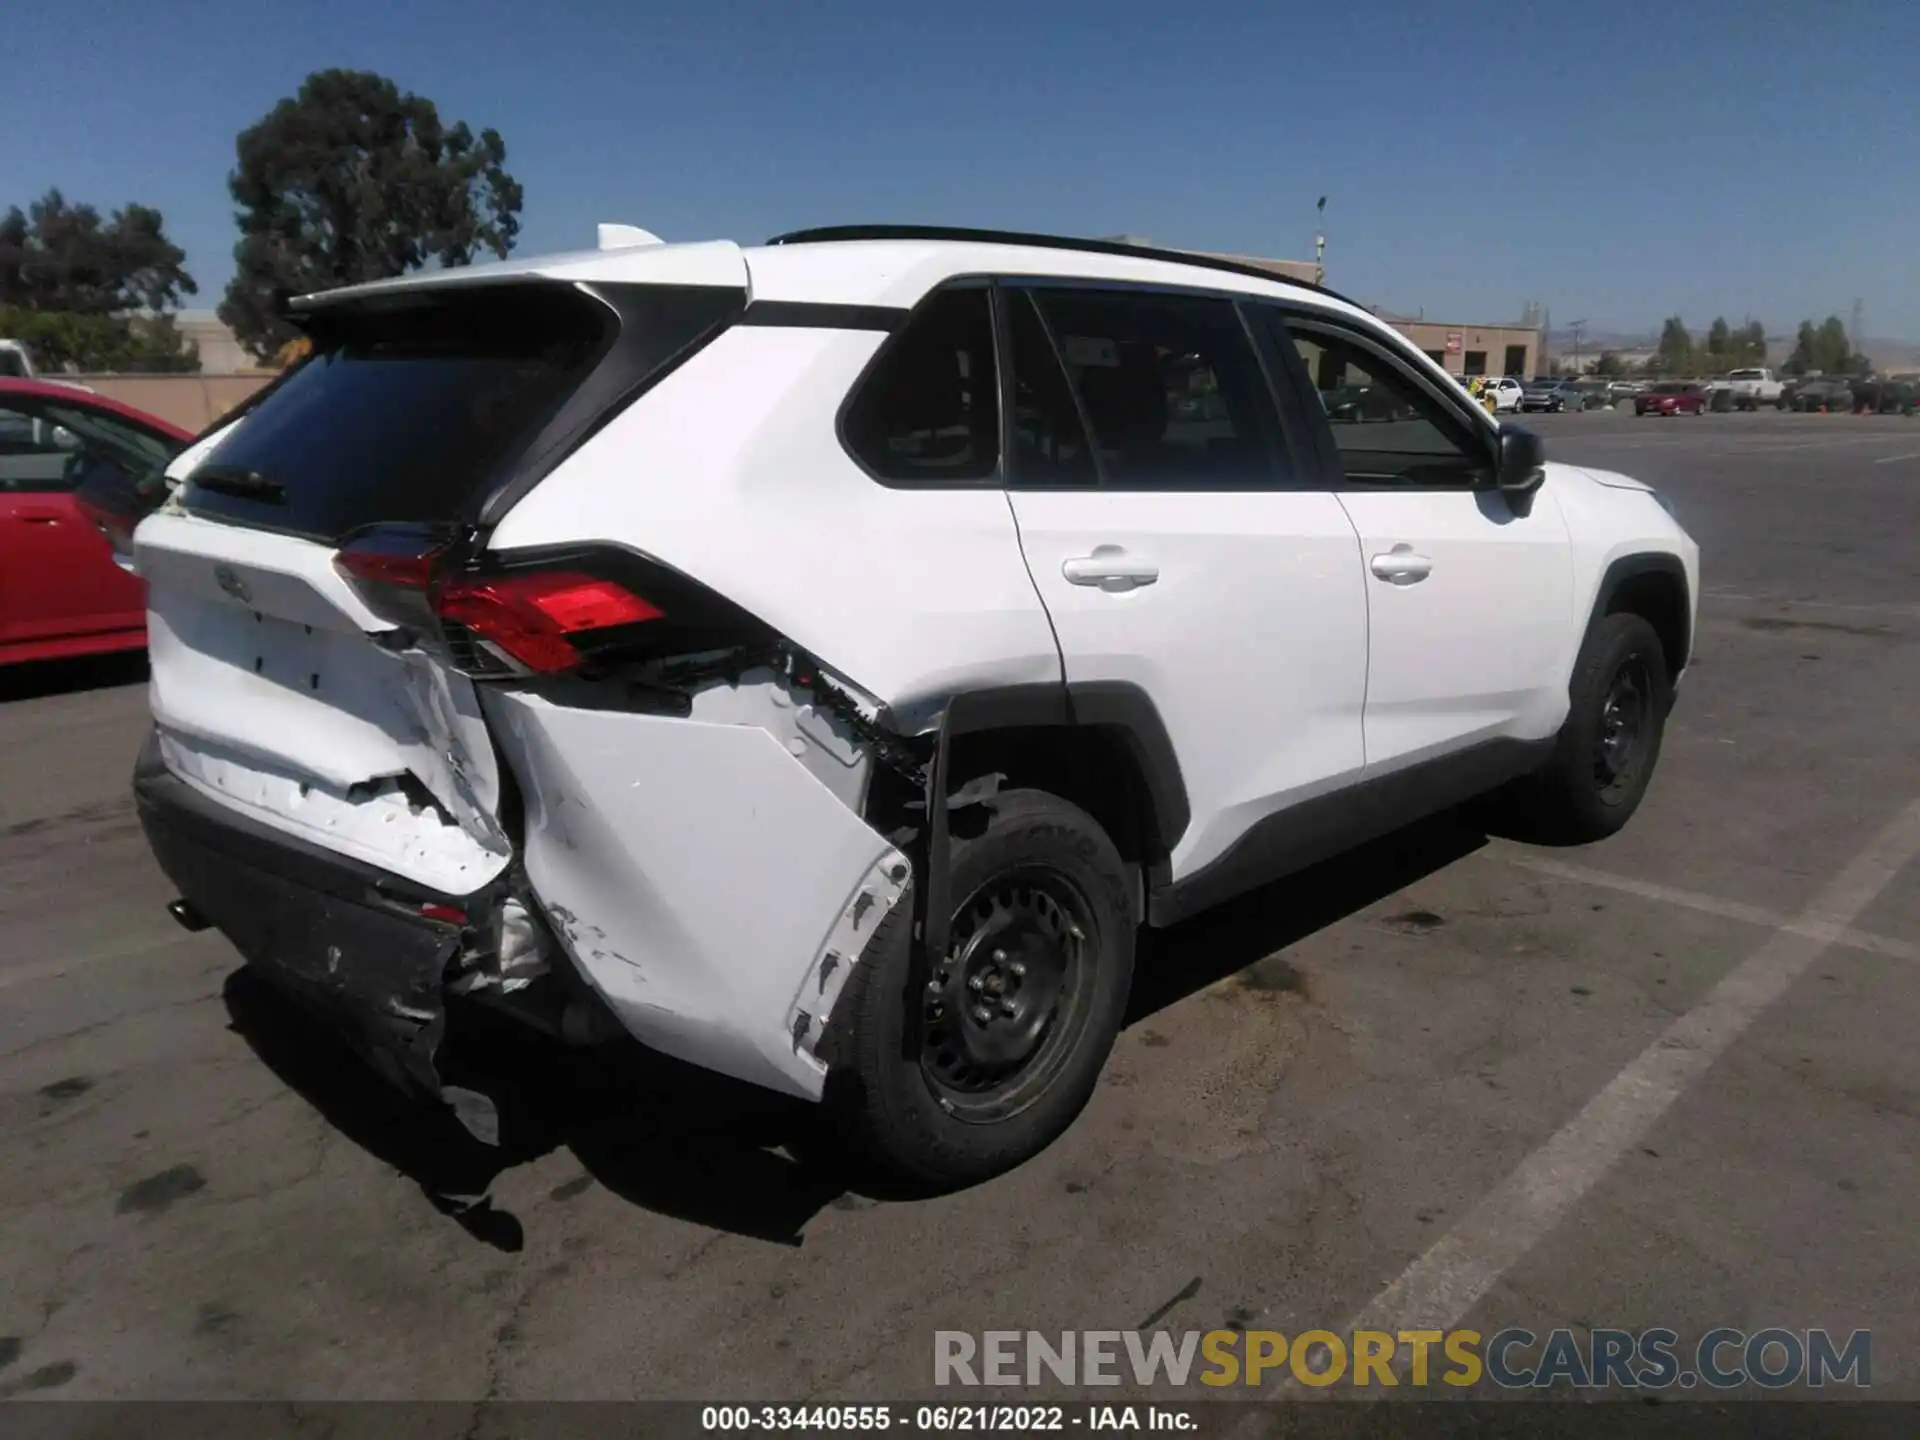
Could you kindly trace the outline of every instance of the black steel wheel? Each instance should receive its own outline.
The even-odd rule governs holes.
[[[823,1049],[829,1064],[827,1101],[838,1117],[838,1134],[870,1168],[917,1191],[954,1189],[1011,1169],[1046,1147],[1071,1124],[1091,1093],[1123,1018],[1132,972],[1136,928],[1131,873],[1102,827],[1080,807],[1045,791],[1014,788],[984,802],[984,825],[953,837],[949,889],[955,898],[948,944],[937,957],[918,954],[907,905],[899,907],[877,928],[835,1008]]]
[[[1673,689],[1659,635],[1644,617],[1625,613],[1603,616],[1589,631],[1576,664],[1569,691],[1569,712],[1550,757],[1524,795],[1530,826],[1541,838],[1568,843],[1590,842],[1618,832],[1633,815],[1644,797],[1657,764]]]
[[[1068,874],[1045,867],[1023,867],[998,874],[962,901],[953,914],[949,955],[934,965],[922,1003],[921,1066],[930,1086],[952,1115],[970,1123],[992,1122],[1017,1112],[1044,1091],[1068,1058],[1090,1012],[1090,990],[1098,972],[1088,953],[1090,933],[1097,928],[1086,896]]]
[[[1594,774],[1602,801],[1617,802],[1638,780],[1656,724],[1653,708],[1653,687],[1645,654],[1637,652],[1628,655],[1615,670],[1602,700],[1594,753]]]

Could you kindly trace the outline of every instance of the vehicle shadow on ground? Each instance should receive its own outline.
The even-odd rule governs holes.
[[[1465,808],[1433,817],[1237,898],[1207,913],[1163,931],[1143,931],[1126,1022],[1128,1027],[1227,977],[1233,975],[1447,867],[1487,844],[1485,819],[1475,809]]]
[[[485,1245],[516,1252],[526,1243],[523,1221],[494,1204],[489,1190],[502,1172],[565,1148],[585,1172],[553,1187],[552,1200],[569,1200],[596,1182],[635,1206],[712,1228],[785,1245],[801,1244],[806,1224],[824,1207],[854,1195],[886,1200],[912,1197],[862,1174],[837,1155],[818,1108],[622,1043],[575,1050],[485,1011],[459,1013],[441,1055],[443,1075],[502,1101],[502,1146],[488,1146],[470,1136],[448,1110],[414,1102],[365,1065],[345,1044],[253,971],[243,968],[230,975],[223,991],[233,1028],[269,1068],[347,1138],[418,1184],[429,1201]],[[1486,831],[1462,811],[1413,826],[1161,933],[1146,932],[1127,1021],[1132,1025],[1447,866],[1486,844]]]
[[[144,650],[61,660],[34,661],[0,667],[0,703],[41,698],[61,694],[145,683],[148,678],[148,659]]]
[[[523,1221],[495,1205],[488,1192],[499,1174],[562,1148],[571,1152],[586,1173],[556,1185],[552,1199],[571,1200],[595,1182],[641,1208],[749,1237],[797,1246],[806,1222],[849,1187],[831,1164],[813,1159],[815,1107],[620,1042],[577,1050],[485,1012],[459,1014],[441,1058],[443,1076],[493,1095],[502,1106],[502,1145],[492,1147],[472,1137],[447,1109],[415,1101],[377,1074],[342,1040],[254,972],[243,967],[229,976],[223,992],[233,1029],[271,1070],[348,1139],[416,1182],[431,1202],[484,1244],[512,1252],[524,1246]]]

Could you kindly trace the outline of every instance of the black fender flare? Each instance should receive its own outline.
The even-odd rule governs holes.
[[[951,789],[950,748],[953,737],[1000,729],[1092,726],[1115,733],[1137,766],[1144,785],[1155,849],[1164,857],[1184,833],[1192,815],[1175,748],[1157,707],[1144,689],[1130,682],[1088,681],[991,687],[957,693],[948,701],[937,731],[926,787],[926,880],[920,926],[926,954],[944,954],[951,907],[948,883],[950,848],[948,805]]]
[[[1685,565],[1679,556],[1669,552],[1652,551],[1619,556],[1607,566],[1597,587],[1582,640],[1608,612],[1613,600],[1623,585],[1641,575],[1658,574],[1671,578],[1681,591],[1684,631],[1683,646],[1672,667],[1676,676],[1691,659],[1695,606]]]

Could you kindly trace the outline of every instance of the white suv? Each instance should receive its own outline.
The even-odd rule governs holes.
[[[1519,410],[1522,406],[1525,386],[1515,377],[1492,377],[1485,380],[1485,393],[1492,398],[1494,411],[1502,412]]]
[[[442,1081],[434,1055],[468,1005],[493,1004],[580,1044],[630,1034],[660,1052],[840,1109],[833,1130],[923,1186],[957,1186],[1018,1164],[1063,1131],[1088,1096],[1124,1014],[1138,926],[1163,926],[1436,809],[1525,776],[1537,821],[1589,839],[1622,826],[1644,794],[1694,628],[1698,549],[1647,486],[1543,459],[1540,441],[1479,411],[1441,369],[1354,303],[1235,263],[1114,243],[902,227],[801,232],[763,245],[633,243],[611,226],[609,249],[414,275],[296,301],[315,352],[175,464],[176,491],[138,527],[134,562],[150,584],[153,734],[135,777],[143,822],[188,926],[218,925],[249,961],[342,1022],[389,1074],[493,1134],[490,1100]]]

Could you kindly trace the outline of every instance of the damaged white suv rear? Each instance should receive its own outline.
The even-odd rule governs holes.
[[[360,285],[295,302],[313,353],[175,463],[173,494],[137,527],[132,561],[149,582],[154,730],[135,777],[141,816],[186,925],[218,925],[250,963],[343,1025],[390,1077],[491,1135],[487,1099],[444,1083],[435,1056],[468,1005],[491,1004],[579,1044],[629,1034],[657,1051],[842,1110],[835,1126],[884,1166],[928,1186],[965,1185],[1032,1156],[1068,1125],[1090,1092],[1124,1014],[1139,926],[1166,924],[1417,817],[1522,776],[1540,820],[1589,839],[1618,829],[1644,794],[1693,631],[1698,551],[1653,492],[1627,478],[1545,462],[1538,440],[1480,413],[1433,363],[1353,303],[1234,263],[1125,245],[910,227],[803,232],[761,246],[670,244],[609,226],[602,249]]]

